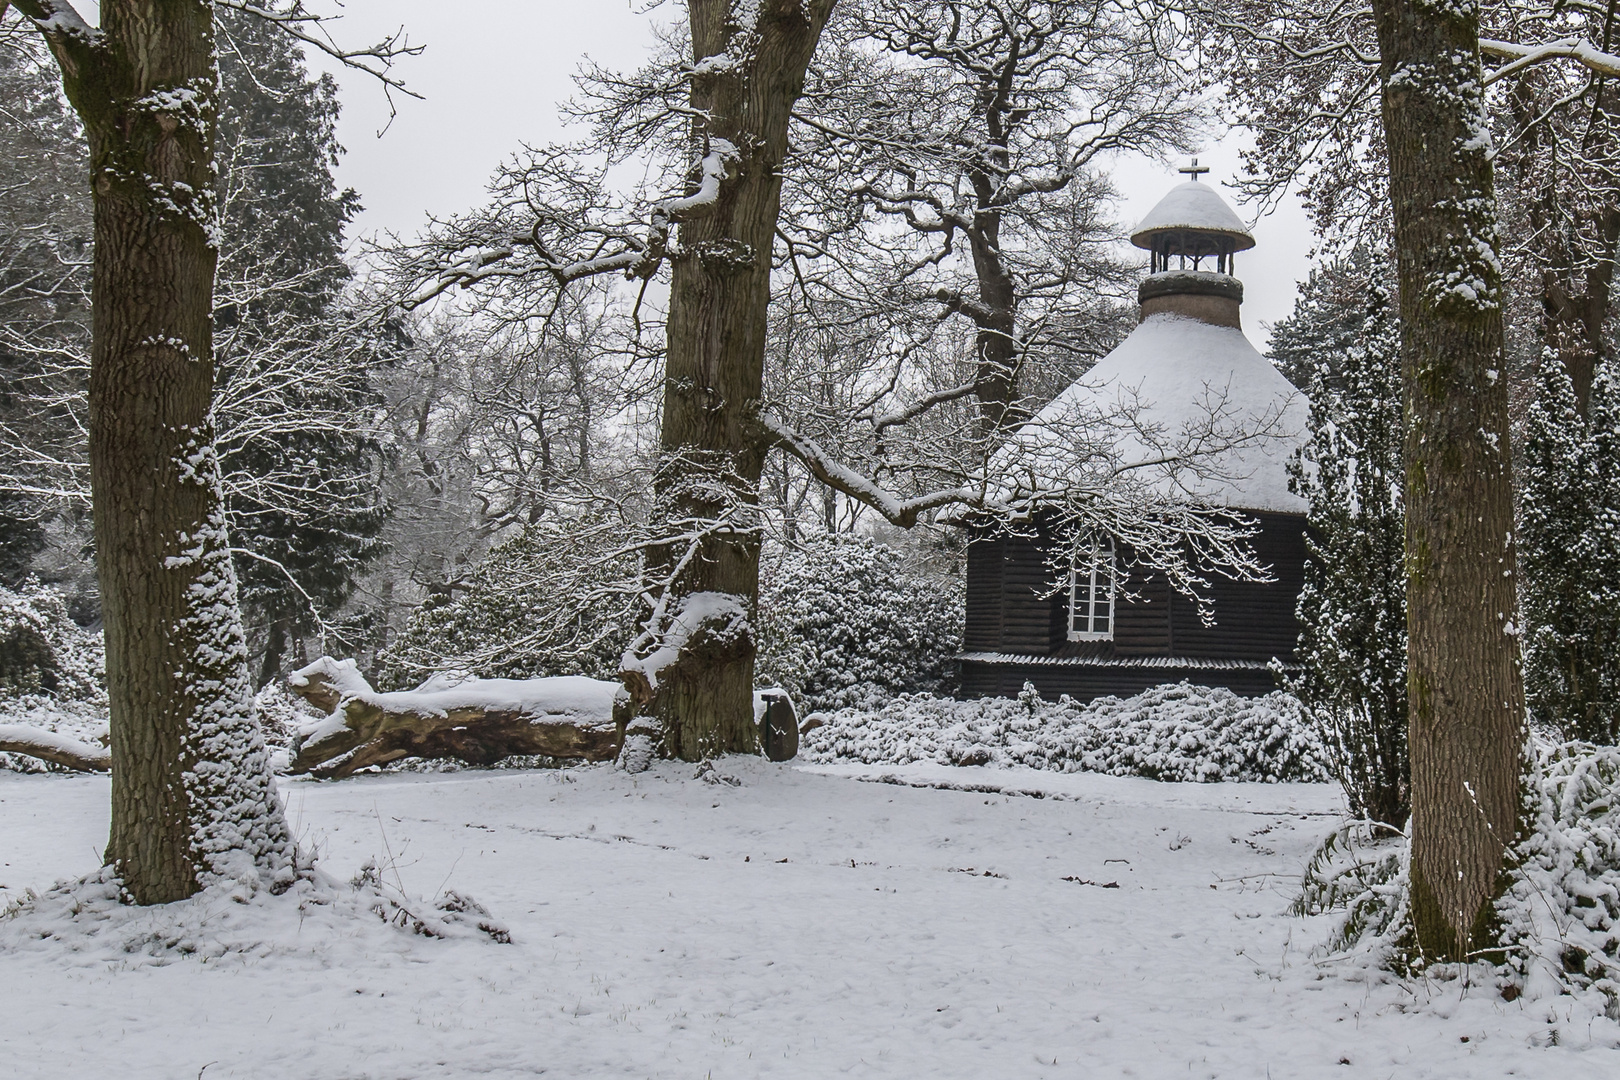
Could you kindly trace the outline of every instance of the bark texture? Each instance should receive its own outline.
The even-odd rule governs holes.
[[[1511,468],[1500,268],[1496,260],[1496,214],[1478,46],[1477,7],[1465,0],[1375,0],[1399,276],[1406,420],[1405,487],[1409,646],[1409,734],[1412,780],[1412,915],[1418,946],[1431,958],[1460,959],[1490,944],[1492,901],[1498,893],[1505,850],[1516,834],[1525,715],[1517,621]]]
[[[84,123],[89,141],[94,214],[93,327],[89,405],[94,537],[105,627],[112,756],[112,816],[107,858],[137,903],[165,903],[192,895],[210,874],[239,872],[238,855],[278,873],[290,864],[291,846],[250,711],[251,687],[225,527],[210,413],[213,373],[211,313],[218,238],[214,139],[218,84],[214,57],[213,4],[196,0],[103,0],[99,32],[48,0],[23,0],[14,6],[37,21],[59,62],[67,95]]]
[[[700,156],[728,147],[727,173],[711,206],[681,221],[673,261],[659,467],[655,476],[655,514],[667,537],[649,552],[648,574],[660,586],[662,603],[649,626],[648,651],[657,653],[685,614],[674,661],[652,669],[627,664],[625,681],[638,702],[660,723],[666,753],[689,760],[756,749],[758,734],[751,709],[755,644],[746,619],[736,619],[725,604],[688,604],[693,595],[727,596],[751,612],[757,598],[760,539],[758,488],[767,445],[756,419],[762,384],[772,242],[777,223],[790,111],[803,90],[804,75],[834,0],[761,0],[757,5],[718,0],[690,0],[689,9],[694,61],[729,56],[732,62],[706,64],[692,79],[691,107],[706,116],[694,134]]]
[[[408,757],[457,760],[483,766],[513,755],[537,755],[593,761],[612,760],[618,755],[628,714],[627,702],[599,716],[552,716],[516,708],[502,708],[472,703],[436,708],[410,702],[411,694],[378,695],[367,686],[349,686],[320,672],[320,660],[288,681],[294,692],[325,712],[341,716],[341,725],[325,725],[294,743],[291,771],[326,778],[344,778],[361,769]]]

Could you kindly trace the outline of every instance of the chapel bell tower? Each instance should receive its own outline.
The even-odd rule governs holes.
[[[1147,214],[1131,237],[1132,244],[1150,252],[1150,274],[1139,286],[1140,318],[1167,312],[1216,325],[1241,329],[1239,310],[1243,295],[1242,283],[1233,275],[1235,253],[1252,248],[1256,242],[1239,217],[1212,186],[1197,182],[1200,174],[1210,171],[1193,160],[1191,166],[1178,170],[1192,179],[1175,187]]]

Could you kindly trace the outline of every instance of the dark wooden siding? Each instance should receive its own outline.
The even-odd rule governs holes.
[[[978,536],[970,540],[967,553],[964,646],[968,650],[999,651],[1001,640],[1003,538]]]
[[[1257,514],[1262,529],[1250,542],[1261,561],[1271,566],[1275,583],[1236,582],[1219,576],[1212,577],[1209,593],[1213,600],[1214,624],[1206,626],[1200,621],[1195,603],[1182,595],[1170,598],[1174,655],[1218,659],[1269,660],[1274,657],[1287,661],[1293,660],[1299,629],[1294,609],[1302,585],[1305,554],[1303,518],[1297,515]]]
[[[1250,543],[1277,580],[1270,583],[1234,582],[1214,574],[1211,581],[1214,623],[1204,627],[1192,600],[1173,593],[1163,572],[1149,567],[1132,567],[1124,586],[1134,597],[1119,596],[1115,606],[1115,639],[1107,642],[1068,642],[1066,594],[1041,597],[1054,583],[1037,538],[980,535],[968,546],[966,651],[1045,657],[1086,657],[1100,660],[1155,657],[1245,661],[1262,665],[1274,658],[1291,663],[1299,630],[1293,609],[1302,584],[1305,553],[1302,516],[1266,513],[1256,515],[1261,529]],[[963,662],[963,692],[972,695],[1016,693],[1028,678],[1045,694],[1067,693],[1085,699],[1109,693],[1134,693],[1160,683],[1185,678],[1203,685],[1228,686],[1239,693],[1264,693],[1275,687],[1273,677],[1263,669],[1193,669],[1082,665],[1010,665]],[[1121,565],[1130,566],[1132,552],[1121,550]]]
[[[1064,599],[1061,595],[1041,595],[1051,591],[1053,586],[1051,569],[1046,565],[1042,545],[1035,537],[1007,536],[1003,541],[1002,586],[1002,623],[1000,652],[1047,654],[1064,638],[1054,636],[1055,625],[1061,622]]]
[[[971,650],[1048,654],[1063,637],[1063,597],[1041,595],[1049,590],[1049,572],[1035,538],[1003,535],[980,536],[970,541],[967,560],[965,648]]]

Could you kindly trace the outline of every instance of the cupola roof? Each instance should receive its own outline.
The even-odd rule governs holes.
[[[1131,235],[1132,244],[1142,248],[1162,252],[1167,244],[1186,249],[1184,253],[1205,255],[1226,254],[1251,248],[1256,244],[1243,221],[1212,186],[1193,180],[1173,187],[1143,219]]]

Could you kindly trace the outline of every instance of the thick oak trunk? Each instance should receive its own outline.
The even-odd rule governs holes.
[[[251,686],[225,526],[210,412],[213,371],[211,312],[218,235],[213,135],[217,111],[212,4],[195,0],[103,0],[101,32],[71,24],[51,5],[25,0],[15,5],[38,20],[56,16],[44,32],[63,69],[66,93],[84,122],[89,141],[94,214],[93,333],[89,402],[93,524],[106,639],[112,758],[112,816],[107,857],[136,903],[162,903],[191,896],[212,873],[238,873],[243,853],[260,869],[280,873],[290,865],[291,845],[250,710]]]
[[[804,74],[834,0],[761,0],[756,6],[720,0],[691,0],[689,11],[695,61],[728,56],[731,63],[713,62],[692,79],[691,105],[708,117],[695,134],[700,155],[726,146],[730,164],[713,203],[680,223],[673,259],[659,466],[655,478],[655,517],[669,539],[649,552],[648,577],[661,585],[665,606],[649,627],[648,652],[659,652],[684,615],[694,623],[680,630],[674,658],[653,668],[627,664],[625,681],[644,708],[660,721],[664,752],[689,760],[756,748],[758,736],[751,709],[755,645],[746,618],[734,618],[738,608],[751,614],[757,599],[760,544],[758,490],[766,446],[756,420],[764,366],[771,251],[777,220],[790,110],[802,91]],[[693,595],[728,600],[688,604]],[[736,22],[749,13],[752,27]]]
[[[977,229],[969,239],[979,291],[978,306],[974,314],[976,326],[975,396],[979,405],[978,430],[983,437],[992,438],[1027,419],[1013,408],[1018,392],[1018,376],[1022,361],[1021,346],[1016,336],[1018,289],[1003,259],[1000,244],[1001,212],[981,210],[977,217]],[[982,201],[988,202],[994,186],[990,178],[975,179]]]
[[[1375,0],[1399,276],[1406,419],[1405,485],[1409,644],[1409,736],[1412,779],[1412,913],[1418,946],[1430,957],[1458,960],[1489,944],[1492,902],[1498,892],[1505,850],[1515,836],[1525,715],[1517,629],[1511,462],[1493,183],[1478,50],[1477,9],[1469,3],[1432,6],[1405,0]]]

